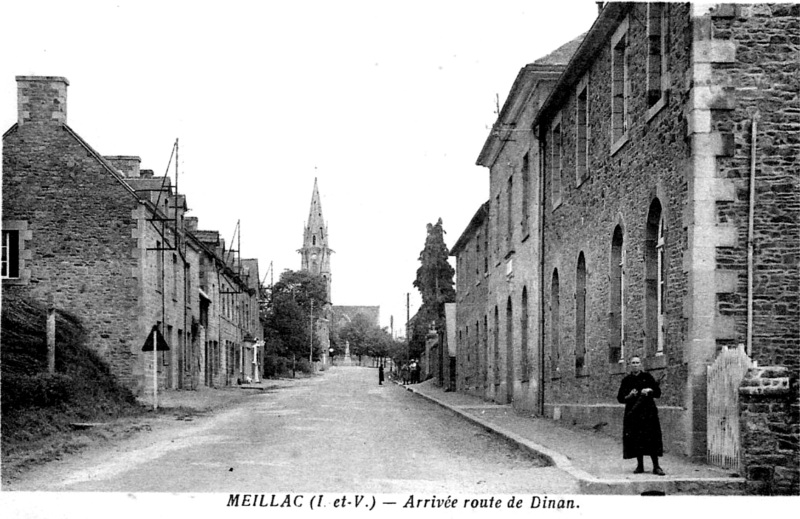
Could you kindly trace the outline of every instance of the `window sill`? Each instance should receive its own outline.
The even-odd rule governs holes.
[[[645,118],[645,122],[649,122],[653,118],[668,104],[668,91],[662,91],[662,95],[660,99],[651,107],[647,110]]]
[[[580,177],[576,177],[576,189],[581,187],[588,179],[590,175],[589,176],[588,171],[584,176]]]
[[[664,369],[667,365],[667,357],[662,353],[658,353],[653,357],[648,357],[644,359],[644,369],[649,371],[650,370]]]
[[[561,197],[557,198],[559,199],[554,199],[552,203],[552,210],[550,211],[554,212],[555,211],[562,205],[563,201]]]
[[[25,285],[29,284],[29,280],[21,277],[17,278],[2,278],[2,285],[10,285],[12,286]]]
[[[612,144],[610,153],[612,156],[618,152],[629,140],[629,135],[627,131],[616,141]]]
[[[608,374],[624,374],[626,371],[626,366],[624,361],[620,361],[618,362],[612,362],[608,364]]]

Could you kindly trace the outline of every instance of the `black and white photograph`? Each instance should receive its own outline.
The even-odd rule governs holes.
[[[34,0],[0,5],[0,125],[2,133],[2,252],[0,302],[0,510],[12,518],[271,515],[278,517],[443,517],[644,515],[786,513],[800,501],[800,3],[714,3],[497,0],[326,1]]]

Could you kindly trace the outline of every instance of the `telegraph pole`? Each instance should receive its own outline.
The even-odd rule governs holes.
[[[406,364],[408,364],[410,355],[410,338],[409,333],[410,311],[410,293],[407,293],[407,310],[406,333]]]
[[[310,325],[310,342],[309,340],[310,346],[309,361],[310,365],[313,361],[313,311],[314,301],[315,300],[311,299]]]

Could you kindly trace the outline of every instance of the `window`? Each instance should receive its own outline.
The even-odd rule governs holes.
[[[506,216],[507,218],[507,243],[510,247],[513,237],[513,212],[512,208],[513,200],[513,177],[509,176],[507,183],[507,202],[506,206],[507,212]]]
[[[665,268],[665,255],[664,222],[661,205],[659,199],[654,199],[649,208],[646,226],[645,255],[645,316],[647,347],[648,354],[663,355],[664,345]]]
[[[521,339],[521,357],[520,361],[521,369],[521,380],[526,382],[529,378],[528,340],[529,317],[528,296],[527,287],[524,287],[522,294],[520,323]]]
[[[558,271],[556,268],[553,272],[551,284],[550,316],[551,332],[551,376],[556,379],[559,375],[560,353],[560,287]]]
[[[611,85],[612,89],[611,140],[613,153],[623,145],[627,137],[628,127],[628,101],[629,95],[628,72],[628,44],[627,37],[628,23],[626,19],[620,26],[612,39]]]
[[[623,232],[621,226],[617,225],[614,230],[612,240],[610,279],[609,339],[609,363],[624,362],[624,344],[625,336],[624,332],[625,320],[625,278],[625,255],[623,245]]]
[[[494,364],[493,368],[494,384],[499,386],[500,382],[500,374],[499,337],[499,308],[495,305],[494,312],[494,322],[493,339],[494,345],[493,358]]]
[[[550,157],[550,171],[552,204],[552,208],[555,209],[561,204],[562,198],[562,169],[563,165],[562,142],[562,137],[561,126],[559,117],[552,127],[551,134]]]
[[[481,368],[482,376],[482,385],[484,388],[487,386],[488,378],[488,347],[489,349],[488,340],[488,316],[484,314],[483,325],[483,339],[482,356],[483,360]]]
[[[2,230],[2,260],[0,278],[5,279],[16,279],[20,277],[19,258],[19,230]]]
[[[666,100],[665,96],[667,88],[666,81],[667,32],[667,13],[668,5],[664,3],[647,3],[647,10],[648,58],[647,65],[647,106],[653,111],[647,115],[651,116],[663,106]]]
[[[494,226],[495,234],[494,232],[495,242],[495,260],[499,262],[500,238],[500,227],[499,223],[500,217],[500,194],[498,193],[495,198],[495,217]]]
[[[481,252],[481,238],[480,233],[478,233],[476,239],[475,265],[475,269],[476,281],[480,281],[480,274]]]
[[[509,297],[507,301],[506,316],[506,350],[507,354],[506,363],[506,402],[511,404],[513,397],[514,373],[514,357],[513,353],[514,343],[513,337],[514,333],[513,324],[513,310],[511,297]]]
[[[173,254],[173,262],[172,275],[173,279],[172,294],[173,301],[177,301],[178,287],[179,281],[178,270],[178,266],[177,255]]]
[[[586,80],[583,80],[578,90],[576,109],[576,185],[581,185],[588,176],[588,168],[589,144],[588,135],[589,121],[588,98],[588,89]]]
[[[489,232],[488,225],[484,227],[484,255],[483,259],[484,265],[484,274],[488,274],[489,260],[489,240],[488,236]]]
[[[157,283],[157,291],[158,291],[163,293],[164,287],[164,277],[163,256],[163,252],[162,245],[160,241],[156,241],[156,265],[157,273],[156,271]]]
[[[576,375],[581,376],[583,373],[585,364],[586,340],[585,320],[586,318],[586,267],[584,253],[580,252],[577,265],[576,274],[576,308],[575,315],[576,323],[575,327],[576,331],[575,346],[575,361]]]
[[[527,153],[523,156],[522,169],[522,236],[523,240],[529,233],[530,205],[529,201],[530,193],[530,183],[529,160],[529,153]]]

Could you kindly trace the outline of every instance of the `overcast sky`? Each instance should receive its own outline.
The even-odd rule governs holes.
[[[596,2],[581,0],[552,2],[524,1],[406,1],[210,2],[74,1],[66,2],[3,2],[0,8],[0,125],[4,131],[16,122],[16,75],[60,75],[69,79],[67,123],[102,155],[139,155],[142,168],[164,175],[175,138],[180,139],[180,189],[203,230],[218,230],[228,243],[240,219],[242,257],[259,259],[262,278],[273,261],[275,281],[284,269],[299,269],[303,232],[316,176],[332,249],[332,298],[335,305],[380,305],[382,325],[388,326],[393,314],[396,332],[405,322],[406,293],[410,292],[412,316],[421,302],[413,283],[428,224],[442,217],[448,248],[454,244],[481,203],[488,199],[488,169],[474,165],[496,115],[496,94],[501,106],[520,68],[545,55],[589,29],[597,14]]]

